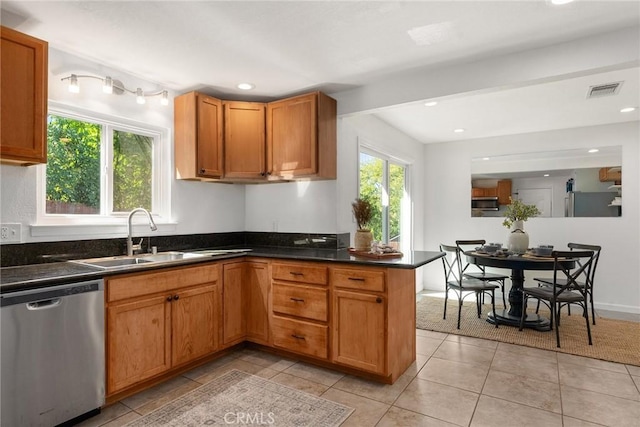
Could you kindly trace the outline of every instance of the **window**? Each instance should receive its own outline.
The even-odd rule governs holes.
[[[381,241],[395,247],[400,250],[409,250],[411,246],[410,239],[411,232],[410,227],[411,221],[410,200],[407,189],[407,165],[376,152],[367,148],[361,147],[359,155],[359,197],[369,201],[374,206],[374,214],[371,226],[374,240]]]
[[[167,130],[125,120],[96,115],[91,115],[54,108],[49,110],[47,136],[47,163],[43,170],[40,197],[39,222],[75,223],[91,221],[100,223],[112,217],[122,217],[134,208],[143,207],[156,215],[168,218],[170,173],[165,150]]]

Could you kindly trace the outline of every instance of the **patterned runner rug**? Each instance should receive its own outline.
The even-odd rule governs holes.
[[[227,373],[148,414],[126,425],[126,427],[159,426],[258,425],[283,426],[308,426],[329,427],[341,425],[355,409],[343,405],[237,370],[232,370]]]
[[[591,324],[593,346],[588,344],[586,324],[581,314],[582,310],[579,306],[572,307],[572,315],[568,317],[566,308],[563,308],[560,320],[560,340],[561,348],[556,347],[555,331],[542,332],[530,329],[519,331],[518,327],[501,325],[497,328],[486,321],[487,314],[491,311],[491,304],[482,305],[482,319],[477,318],[475,302],[472,296],[465,301],[462,309],[460,330],[457,329],[457,299],[448,301],[447,310],[447,319],[443,320],[444,299],[435,297],[424,297],[417,303],[416,318],[416,327],[421,329],[487,339],[496,341],[521,345],[621,363],[640,366],[640,323],[636,322],[610,319],[596,316],[596,325]],[[541,306],[539,315],[549,318],[550,312]],[[535,312],[535,304],[530,302],[527,311],[531,313]]]

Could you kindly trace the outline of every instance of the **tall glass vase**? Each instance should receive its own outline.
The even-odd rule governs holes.
[[[529,236],[525,230],[524,232],[524,221],[518,220],[513,222],[508,238],[508,250],[516,254],[523,254],[527,251],[529,244]]]

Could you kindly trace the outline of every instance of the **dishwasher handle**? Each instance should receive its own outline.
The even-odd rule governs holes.
[[[51,299],[32,302],[26,303],[27,310],[42,310],[54,308],[61,304],[61,298],[55,298]]]

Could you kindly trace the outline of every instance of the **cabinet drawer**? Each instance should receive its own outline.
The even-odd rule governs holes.
[[[327,359],[328,351],[328,326],[314,324],[302,321],[287,319],[276,316],[273,316],[273,340],[274,346],[300,353],[320,358]]]
[[[327,269],[325,266],[309,264],[293,263],[274,263],[272,267],[272,275],[273,279],[290,281],[304,283],[324,285],[327,283]]]
[[[327,321],[328,290],[300,285],[291,285],[279,283],[273,283],[273,311],[276,312],[321,321]]]
[[[369,291],[384,292],[385,290],[385,272],[381,270],[347,269],[343,268],[336,268],[332,270],[332,284],[336,287]]]
[[[113,277],[107,279],[107,301],[111,302],[156,293],[183,288],[200,284],[217,282],[219,275],[219,265],[215,264],[207,264],[207,265],[149,272],[144,272]]]

